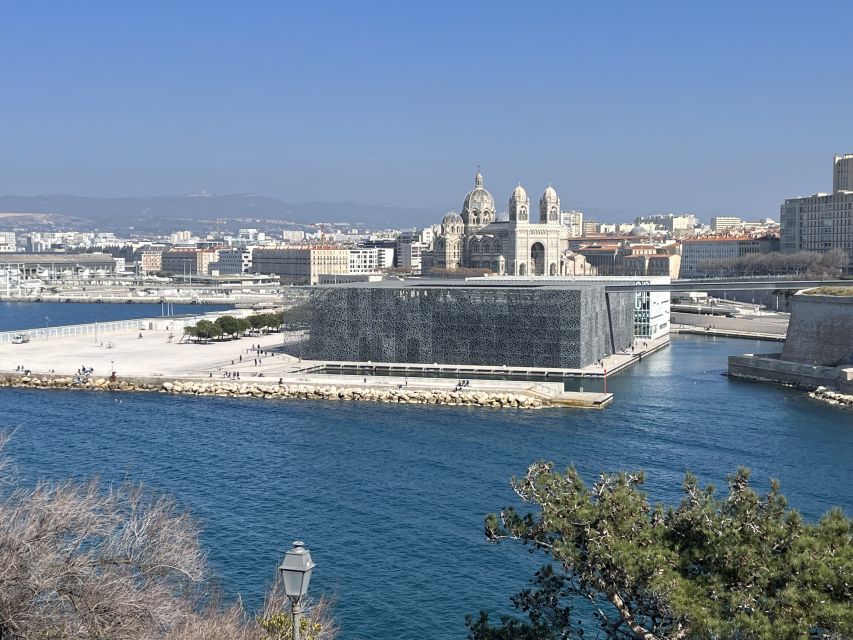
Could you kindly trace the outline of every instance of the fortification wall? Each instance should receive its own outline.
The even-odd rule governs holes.
[[[791,313],[785,345],[781,356],[781,360],[820,366],[834,367],[853,364],[853,296],[806,295],[801,292],[791,298]]]
[[[413,288],[331,287],[313,290],[309,303],[312,310],[310,337],[305,347],[305,358],[324,360],[496,365],[567,368],[580,368],[633,343],[633,294],[611,294],[609,314],[603,287],[582,287],[574,289],[540,289],[475,287],[467,288]]]

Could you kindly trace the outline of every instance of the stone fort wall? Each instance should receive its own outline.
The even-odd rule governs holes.
[[[309,302],[312,316],[309,339],[303,352],[306,358],[320,360],[495,365],[565,368],[580,368],[632,344],[634,294],[630,293],[609,294],[609,304],[602,287],[582,287],[571,289],[472,287],[433,288],[332,287],[313,290]]]
[[[781,360],[821,366],[835,367],[853,364],[853,296],[807,295],[800,293],[791,298],[791,313],[785,345],[781,356]]]

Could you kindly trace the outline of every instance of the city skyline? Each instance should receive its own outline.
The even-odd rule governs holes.
[[[784,199],[826,190],[829,157],[853,149],[844,110],[832,106],[851,102],[853,89],[839,81],[834,60],[848,58],[853,47],[844,29],[853,8],[844,3],[823,2],[809,8],[786,2],[767,12],[760,7],[630,6],[609,7],[542,5],[534,10],[503,6],[437,4],[424,7],[323,5],[285,8],[263,3],[234,12],[225,7],[154,3],[141,7],[51,5],[47,12],[37,2],[6,6],[4,22],[14,26],[0,47],[7,99],[0,138],[6,152],[0,162],[0,194],[33,195],[64,193],[93,197],[150,196],[199,192],[260,194],[292,202],[352,202],[442,210],[459,200],[475,167],[480,164],[497,194],[509,193],[519,181],[534,192],[554,183],[567,206],[635,215],[666,210],[773,217]],[[832,100],[815,100],[810,87],[831,87]]]

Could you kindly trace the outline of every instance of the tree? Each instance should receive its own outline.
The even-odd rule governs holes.
[[[196,334],[198,338],[205,340],[209,340],[221,334],[221,330],[212,322],[208,320],[200,320],[196,325]]]
[[[506,617],[497,625],[490,625],[487,614],[467,619],[470,640],[537,640],[584,637],[584,624],[571,615],[571,605],[582,599],[591,606],[603,637],[614,639],[671,640],[684,638],[761,639],[807,638],[811,629],[820,629],[830,637],[851,637],[853,627],[853,522],[838,509],[831,510],[815,524],[806,524],[797,512],[789,508],[776,480],[770,482],[770,491],[761,497],[749,486],[749,472],[742,468],[728,479],[728,496],[718,498],[713,487],[701,488],[695,476],[687,474],[683,484],[683,498],[676,508],[650,504],[642,489],[644,473],[604,474],[589,488],[574,467],[563,473],[554,472],[552,463],[535,463],[522,479],[513,479],[513,489],[524,502],[538,506],[538,512],[521,514],[511,507],[486,518],[485,531],[490,541],[518,540],[546,553],[553,562],[536,573],[532,587],[514,597],[513,606],[527,614],[527,620]]]
[[[199,527],[189,514],[180,510],[171,499],[148,492],[140,485],[101,486],[97,481],[51,483],[43,481],[32,487],[20,486],[8,472],[0,475],[0,640],[290,640],[290,630],[275,622],[290,619],[280,577],[267,595],[263,610],[256,616],[247,615],[240,604],[222,604],[214,596],[213,577],[198,539]],[[306,609],[306,640],[331,640],[337,634],[328,603],[322,600]],[[0,433],[0,451],[7,438]]]
[[[259,314],[255,314],[248,317],[248,321],[252,329],[259,330],[265,326],[263,315]]]
[[[225,335],[236,336],[240,330],[240,324],[235,316],[225,315],[217,318],[214,323],[221,331]]]
[[[272,330],[276,330],[281,327],[282,321],[280,314],[272,313],[262,315],[264,327]]]
[[[238,333],[242,334],[250,330],[251,326],[250,322],[244,318],[237,318],[238,328]]]

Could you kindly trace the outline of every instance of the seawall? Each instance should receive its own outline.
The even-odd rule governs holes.
[[[524,393],[469,390],[385,388],[364,386],[360,387],[295,383],[180,380],[167,380],[147,378],[124,378],[113,380],[102,378],[91,378],[85,381],[76,381],[73,377],[6,374],[0,378],[0,387],[69,390],[144,392],[187,395],[268,399],[281,399],[367,401],[389,403],[536,409],[547,407],[603,408],[612,401],[612,394],[589,393],[566,393],[551,397],[531,391]]]
[[[820,366],[836,366],[853,365],[853,296],[809,295],[803,291],[791,298],[791,313],[786,340],[781,359],[787,361]]]

